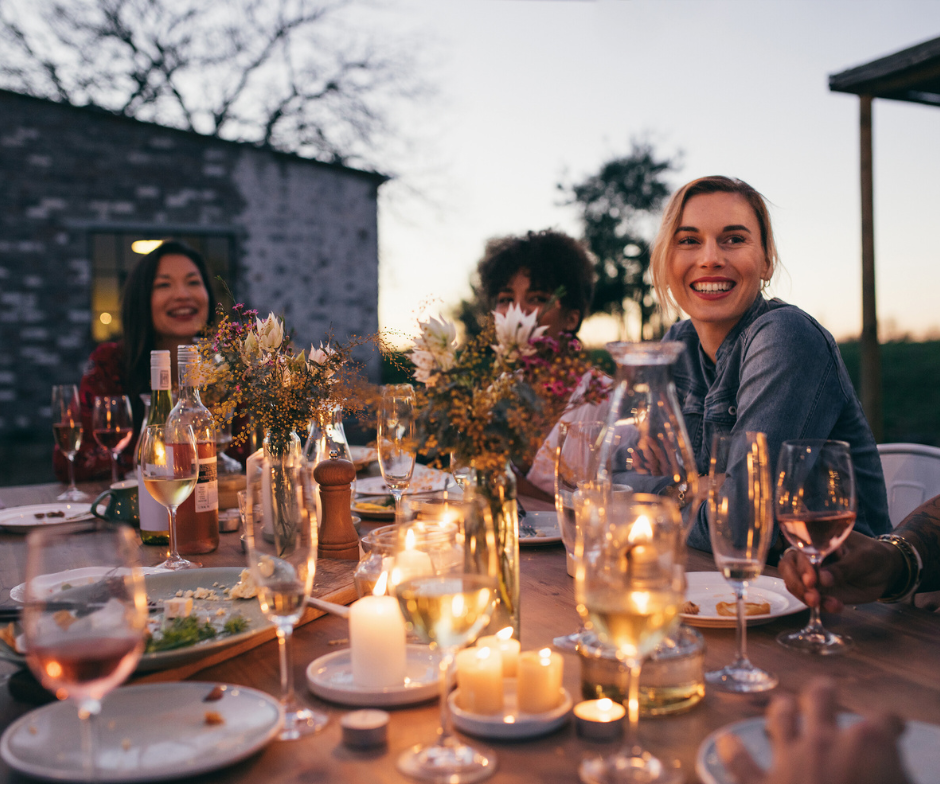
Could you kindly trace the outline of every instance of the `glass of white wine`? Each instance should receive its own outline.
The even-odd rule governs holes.
[[[45,527],[33,531],[28,535],[25,598],[22,620],[27,647],[27,663],[36,677],[60,699],[68,699],[77,705],[81,746],[73,750],[62,741],[50,742],[64,765],[81,758],[79,769],[87,782],[96,783],[95,721],[104,696],[128,678],[136,667],[143,650],[147,618],[147,600],[134,533],[126,526],[97,523]],[[95,568],[104,575],[97,582],[67,586],[51,595],[41,577],[79,568],[78,564]]]
[[[402,522],[401,503],[402,495],[410,484],[416,458],[415,425],[415,395],[413,387],[407,384],[385,385],[379,409],[377,427],[377,438],[378,458],[382,476],[395,501],[396,509],[396,522]]]
[[[668,635],[676,620],[682,603],[683,576],[676,566],[677,543],[681,528],[680,508],[670,499],[649,494],[610,495],[605,527],[599,533],[583,534],[575,574],[575,590],[578,609],[587,627],[595,632],[602,644],[612,646],[629,676],[628,708],[629,730],[625,748],[611,757],[596,756],[583,761],[579,773],[584,782],[648,783],[653,782],[675,782],[679,774],[677,764],[664,762],[650,753],[640,744],[637,734],[639,714],[639,681],[643,661]]]
[[[95,397],[93,412],[93,430],[95,441],[111,455],[112,483],[119,482],[119,459],[121,452],[129,445],[134,432],[130,399],[127,395]]]
[[[57,447],[68,458],[69,470],[69,486],[65,492],[58,496],[56,500],[79,502],[88,500],[89,496],[77,488],[75,481],[74,460],[83,438],[83,424],[78,389],[73,383],[68,385],[53,385],[52,390],[52,409],[53,431]]]
[[[495,754],[488,749],[467,744],[451,732],[447,703],[456,652],[474,641],[489,623],[497,597],[498,558],[492,522],[481,502],[474,499],[461,504],[463,515],[456,528],[414,529],[403,523],[397,530],[396,541],[388,576],[388,592],[397,598],[409,631],[440,652],[441,720],[438,739],[432,744],[412,746],[399,757],[398,768],[405,774],[417,780],[443,783],[476,782],[492,774],[496,767]],[[441,549],[441,538],[450,540],[449,549]]]
[[[279,645],[281,701],[285,714],[285,722],[278,736],[279,740],[294,740],[321,730],[328,721],[328,715],[302,705],[294,691],[291,640],[294,627],[301,618],[314,581],[318,546],[318,534],[314,493],[304,457],[299,453],[286,458],[272,458],[266,455],[260,464],[260,483],[248,484],[247,511],[254,513],[244,520],[248,552],[247,563],[252,580],[257,588],[261,610],[275,626]]]
[[[167,508],[170,516],[170,541],[167,559],[158,566],[166,569],[177,570],[199,567],[198,563],[183,558],[178,552],[177,521],[177,509],[195,489],[198,477],[198,460],[196,440],[191,425],[177,424],[146,426],[140,448],[141,475],[146,488],[153,498]]]
[[[745,607],[748,583],[757,579],[763,570],[773,533],[773,491],[766,436],[758,432],[743,432],[714,437],[707,491],[708,517],[712,550],[717,567],[734,591],[737,617],[737,653],[734,663],[705,674],[705,680],[716,689],[738,693],[767,692],[778,685],[776,676],[753,665],[747,657]]]

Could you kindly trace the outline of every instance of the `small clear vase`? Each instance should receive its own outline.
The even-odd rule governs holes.
[[[263,538],[275,542],[282,538],[288,544],[295,527],[289,516],[295,506],[297,494],[294,468],[305,463],[299,437],[296,433],[267,432],[263,442],[264,461],[268,461],[266,471],[263,462],[250,463],[247,481],[252,510],[264,519]]]

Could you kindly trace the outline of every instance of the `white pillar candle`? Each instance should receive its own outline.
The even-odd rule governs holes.
[[[465,649],[458,652],[456,660],[458,695],[459,706],[470,713],[485,715],[500,714],[503,709],[503,685],[502,658],[499,652],[485,647]]]
[[[350,646],[353,680],[356,687],[371,688],[397,687],[403,685],[406,673],[405,624],[397,600],[391,597],[373,595],[364,597],[351,605],[349,611]]]
[[[586,738],[598,740],[608,740],[616,738],[622,734],[624,717],[626,712],[624,706],[607,698],[579,702],[574,708],[578,734]]]
[[[518,662],[518,681],[517,690],[519,710],[526,713],[538,714],[554,710],[561,701],[561,688],[563,669],[563,657],[547,648],[538,652],[525,652],[520,655]]]
[[[475,645],[479,648],[487,647],[499,653],[502,658],[502,670],[504,678],[513,678],[517,676],[517,664],[521,646],[518,640],[512,639],[512,627],[506,627],[495,635],[485,636],[478,639]]]

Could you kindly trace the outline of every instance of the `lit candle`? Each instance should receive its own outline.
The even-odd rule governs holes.
[[[397,585],[411,578],[433,574],[433,565],[428,553],[415,549],[417,539],[412,529],[408,528],[405,538],[405,549],[397,553],[394,557],[394,566],[390,579],[393,585]]]
[[[621,735],[626,711],[623,705],[615,702],[608,698],[583,701],[577,704],[574,709],[578,734],[584,737],[597,740],[608,740],[616,738]]]
[[[502,658],[502,673],[504,678],[512,678],[517,676],[517,664],[521,646],[518,640],[512,638],[513,631],[512,627],[505,627],[494,635],[481,637],[477,641],[476,646],[480,648],[487,647],[499,653]]]
[[[525,652],[520,655],[518,662],[517,693],[520,712],[535,714],[547,712],[556,708],[561,701],[561,688],[563,668],[563,659],[561,655],[553,653],[548,647],[538,652]]]
[[[384,595],[386,584],[386,576],[383,572],[373,590],[373,595],[364,597],[351,605],[349,611],[350,646],[353,681],[356,687],[371,688],[397,687],[403,685],[406,672],[405,622],[396,599]]]
[[[498,651],[485,647],[466,649],[458,652],[456,661],[458,693],[458,700],[460,707],[469,712],[482,715],[501,714],[503,707],[503,685],[502,658]]]

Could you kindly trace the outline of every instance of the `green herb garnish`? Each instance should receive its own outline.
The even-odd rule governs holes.
[[[167,628],[163,630],[161,638],[153,637],[146,643],[145,653],[153,653],[176,649],[193,645],[199,642],[213,638],[218,634],[212,625],[207,622],[202,624],[195,614],[184,618],[178,618]]]
[[[224,633],[231,635],[245,631],[249,626],[248,620],[240,614],[238,614],[229,618],[223,626]]]

